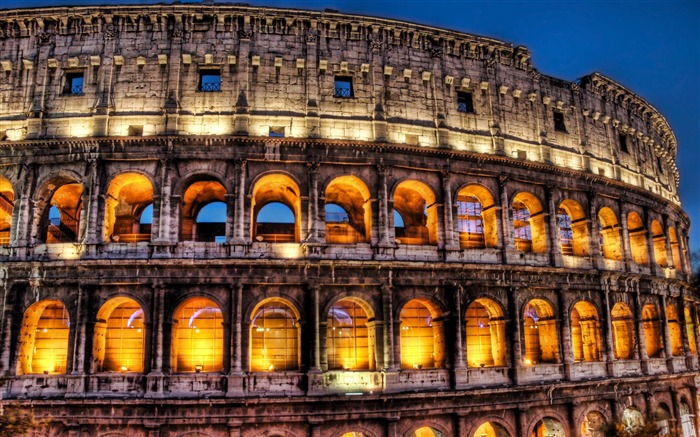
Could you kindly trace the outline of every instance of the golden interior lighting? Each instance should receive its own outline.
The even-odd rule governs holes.
[[[438,235],[437,210],[435,195],[429,187],[421,182],[410,180],[400,183],[394,193],[394,209],[402,217],[404,224],[403,228],[395,226],[395,236],[402,244],[413,245],[432,245],[437,244]]]
[[[97,371],[143,372],[144,366],[144,314],[138,303],[129,298],[119,297],[110,300],[104,304],[98,313],[93,342],[93,355]]]
[[[546,417],[539,421],[538,421],[533,430],[531,437],[566,437],[566,431],[563,425],[556,419],[550,417]]]
[[[548,363],[554,363],[558,362],[558,339],[556,327],[556,321],[553,309],[549,303],[541,299],[532,299],[526,306],[524,310],[523,320],[525,349],[524,360],[530,360],[531,364]]]
[[[7,179],[0,177],[0,246],[8,245],[10,241],[10,234],[15,198],[12,186]]]
[[[646,350],[648,357],[653,358],[661,357],[663,350],[663,346],[661,325],[657,308],[654,304],[647,304],[643,306],[642,314],[644,331],[646,343]]]
[[[467,362],[468,367],[476,368],[506,365],[506,353],[505,322],[501,307],[491,299],[482,298],[474,301],[467,308],[465,321],[466,329],[466,340]]]
[[[221,203],[225,203],[226,199],[226,190],[222,183],[214,179],[210,180],[201,180],[194,182],[188,186],[183,196],[182,203],[182,212],[180,234],[180,241],[215,242],[218,236],[225,236],[226,217],[217,217],[217,221],[204,221],[198,220],[198,215],[203,208],[216,202]]]
[[[347,432],[343,434],[339,437],[365,437],[365,435],[363,433],[359,432]]]
[[[489,190],[484,187],[479,185],[471,184],[461,189],[458,194],[456,200],[458,228],[460,243],[460,247],[465,249],[470,248],[475,248],[496,247],[498,243],[496,210],[493,197]]]
[[[667,259],[666,242],[666,238],[661,225],[658,220],[653,220],[651,226],[652,237],[653,241],[653,245],[655,260],[656,264],[662,267],[667,267],[668,265]]]
[[[196,372],[199,365],[200,372],[217,372],[223,370],[223,317],[220,309],[216,303],[208,298],[196,297],[188,300],[179,306],[174,315],[173,334],[173,366],[175,372]]]
[[[373,353],[374,344],[370,339],[367,325],[369,318],[364,306],[354,299],[347,298],[339,301],[330,308],[327,320],[327,346],[328,366],[330,370],[336,369],[353,370],[371,370],[374,364]]]
[[[254,185],[251,203],[251,222],[253,226],[253,238],[257,241],[272,243],[282,243],[299,242],[301,229],[300,227],[301,207],[300,188],[289,176],[282,174],[269,174],[260,178]],[[292,222],[261,217],[259,213],[269,204],[276,204],[278,217],[280,212],[279,208],[289,210],[293,216]]]
[[[328,186],[325,193],[326,209],[325,217],[326,239],[327,243],[348,244],[370,241],[371,219],[371,213],[370,192],[365,183],[355,176],[348,175],[335,178]]]
[[[616,360],[625,360],[634,358],[634,352],[635,336],[633,315],[629,306],[621,302],[616,302],[611,311],[613,341],[614,351],[614,356]]]
[[[692,317],[690,308],[686,307],[684,309],[684,315],[688,340],[689,348],[692,355],[697,355],[697,348],[696,341],[695,330]]]
[[[150,241],[151,231],[150,221],[142,224],[141,216],[146,208],[153,203],[153,188],[149,179],[139,173],[123,173],[116,176],[110,184],[106,203],[105,226],[105,241],[125,243],[135,242]]]
[[[647,249],[646,232],[642,219],[636,212],[633,211],[628,214],[628,229],[629,233],[630,249],[632,256],[634,262],[641,265],[649,263],[648,253]]]
[[[547,238],[545,216],[541,203],[533,194],[525,192],[520,192],[513,198],[512,211],[515,245],[517,250],[524,252],[544,253],[547,249]]]
[[[45,185],[41,192],[49,192],[54,190],[49,203],[46,207],[44,218],[45,222],[45,233],[44,235],[46,244],[76,242],[79,237],[80,214],[82,210],[82,203],[83,185],[58,178],[60,179]],[[61,185],[56,189],[54,188],[58,185]]]
[[[479,426],[474,433],[472,437],[508,437],[508,433],[503,426],[497,423],[493,422],[485,422]]]
[[[561,243],[562,254],[576,256],[588,256],[590,253],[590,247],[588,235],[588,222],[585,212],[579,203],[570,199],[565,199],[560,205],[557,214]]]
[[[581,423],[580,430],[581,437],[597,437],[602,435],[603,429],[606,423],[605,417],[600,413],[596,411],[593,411],[586,414],[583,418]]]
[[[683,349],[681,337],[681,327],[679,322],[677,309],[675,303],[672,302],[667,305],[666,310],[668,322],[668,326],[672,356],[683,356]]]
[[[436,310],[429,307],[428,303],[415,299],[408,302],[403,308],[400,314],[401,326],[400,336],[401,354],[401,367],[405,369],[439,368],[444,364],[444,352],[445,346],[442,319],[436,320],[438,314]]]
[[[414,432],[412,437],[437,437],[442,434],[436,433],[432,428],[428,427],[422,427],[420,428],[419,428]]]
[[[571,314],[571,324],[573,355],[574,361],[594,362],[602,360],[600,329],[597,310],[590,302],[580,301],[575,304]]]
[[[669,241],[671,248],[673,266],[677,272],[682,272],[681,256],[678,239],[676,233],[675,229],[671,227],[668,229],[669,237]]]
[[[611,208],[607,207],[602,207],[598,213],[600,242],[599,242],[602,255],[607,259],[621,261],[623,257],[620,232],[621,230],[617,217]]]
[[[292,305],[281,299],[273,299],[262,302],[253,312],[250,327],[250,367],[252,372],[275,371],[298,370],[300,365],[299,358],[299,345],[300,327],[298,322],[299,314],[294,310]]]
[[[65,307],[61,302],[52,300],[46,300],[35,303],[25,313],[22,325],[21,340],[19,346],[18,374],[63,374],[66,370],[70,322],[68,313]]]

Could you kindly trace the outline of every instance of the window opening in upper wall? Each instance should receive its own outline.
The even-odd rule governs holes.
[[[221,71],[218,69],[206,69],[200,70],[199,85],[199,91],[204,92],[217,92],[221,91]]]
[[[564,113],[556,110],[554,112],[553,110],[553,115],[554,125],[555,131],[563,132],[567,132],[567,131],[564,119]]]
[[[468,92],[461,92],[461,91],[457,93],[457,111],[463,113],[469,113],[473,114],[475,113],[474,109],[472,93]]]
[[[628,153],[627,136],[628,135],[622,134],[619,135],[620,150],[624,152]]]
[[[352,77],[342,76],[335,76],[335,92],[334,96],[341,98],[350,98],[354,97],[352,81]]]
[[[285,127],[283,126],[270,126],[269,129],[269,137],[278,138],[284,138],[285,136]]]
[[[84,74],[81,70],[80,72],[72,72],[66,73],[66,79],[63,94],[74,95],[79,95],[83,94]]]
[[[660,174],[664,174],[663,164],[661,158],[657,156],[657,162],[658,170]]]

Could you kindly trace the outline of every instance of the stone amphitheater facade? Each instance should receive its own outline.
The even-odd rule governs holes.
[[[466,437],[595,436],[603,421],[622,420],[630,426],[643,417],[686,437],[696,435],[698,398],[698,296],[689,284],[688,221],[677,194],[676,139],[665,119],[649,102],[597,72],[570,83],[534,70],[529,49],[484,37],[386,19],[342,14],[218,4],[169,5],[0,10],[0,394],[6,412],[19,406],[46,422],[34,435],[101,436]]]

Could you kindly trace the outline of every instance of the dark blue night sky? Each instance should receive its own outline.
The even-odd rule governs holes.
[[[405,1],[269,0],[263,2],[249,1],[252,5],[320,10],[330,8],[345,12],[403,20],[492,37],[517,45],[527,46],[533,54],[532,62],[541,73],[572,81],[597,70],[640,95],[664,114],[676,134],[679,146],[678,164],[681,175],[680,193],[683,205],[694,224],[691,234],[691,250],[700,250],[700,195],[696,190],[700,185],[700,1],[490,1]],[[131,4],[159,3],[155,1],[0,0],[0,7],[7,8],[66,5]]]

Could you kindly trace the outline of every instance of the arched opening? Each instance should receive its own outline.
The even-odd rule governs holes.
[[[276,298],[266,300],[260,303],[252,313],[250,328],[250,371],[255,372],[280,371],[292,371],[299,370],[300,363],[299,356],[299,342],[300,334],[299,315],[291,304],[285,300]]]
[[[581,256],[588,256],[590,252],[586,214],[579,203],[570,199],[562,201],[557,211],[557,217],[560,236],[562,254],[566,255]]]
[[[630,249],[633,261],[638,264],[648,264],[649,260],[648,255],[646,237],[646,231],[642,219],[636,212],[633,211],[628,214],[628,228],[630,244]]]
[[[658,406],[654,410],[651,416],[655,423],[658,428],[658,436],[664,436],[669,435],[671,431],[671,425],[672,415],[669,407],[664,403],[660,402]]]
[[[618,219],[612,209],[608,207],[602,207],[598,214],[599,221],[600,247],[601,252],[604,258],[612,260],[621,261],[623,256],[620,233],[621,230]]]
[[[681,326],[679,320],[676,304],[672,302],[667,305],[666,309],[671,349],[673,356],[683,356],[683,349],[681,337]]]
[[[646,342],[645,346],[648,357],[653,358],[662,357],[663,347],[661,325],[658,311],[655,305],[651,304],[647,304],[643,306],[642,314],[645,337]]]
[[[367,437],[366,435],[361,432],[349,431],[351,432],[346,432],[341,435],[340,437]]]
[[[370,241],[371,235],[371,205],[369,201],[371,197],[369,190],[363,181],[354,176],[346,175],[334,179],[328,186],[325,193],[325,213],[326,239],[327,243],[344,244],[351,244]]]
[[[144,366],[144,343],[145,335],[144,312],[137,302],[132,299],[124,297],[118,297],[110,300],[104,304],[98,313],[94,329],[93,351],[94,371],[123,372],[143,372]]]
[[[26,310],[22,323],[19,344],[19,351],[17,375],[29,374],[64,374],[66,371],[70,321],[68,312],[64,304],[56,300],[42,300],[32,305]]]
[[[80,222],[80,215],[82,208],[82,200],[83,188],[82,184],[69,181],[60,180],[47,183],[42,191],[54,191],[50,196],[49,204],[45,210],[42,222],[45,224],[45,232],[39,234],[43,241],[48,244],[77,242]]]
[[[477,428],[472,437],[509,437],[507,430],[501,425],[495,422],[484,422]]]
[[[642,413],[635,407],[627,407],[623,412],[621,421],[623,426],[626,431],[634,434],[643,428],[645,423]]]
[[[572,309],[571,318],[572,343],[573,349],[574,361],[589,362],[599,361],[602,359],[601,348],[600,327],[596,308],[590,302],[582,301],[578,301]]]
[[[9,245],[10,241],[12,219],[14,208],[15,197],[13,188],[9,181],[3,177],[0,177],[0,246],[4,246]]]
[[[222,183],[217,180],[211,178],[192,182],[184,192],[182,200],[182,216],[180,228],[180,241],[209,242],[224,242],[225,238],[227,217],[226,190]]]
[[[346,298],[338,301],[332,306],[327,315],[327,334],[326,341],[328,370],[374,370],[375,366],[374,352],[374,334],[370,335],[370,330],[368,326],[370,319],[368,313],[369,307],[362,301],[352,298]]]
[[[616,302],[611,311],[612,328],[614,352],[615,359],[622,360],[632,359],[634,356],[634,351],[635,337],[633,315],[629,306],[621,302]]]
[[[677,236],[675,229],[671,226],[668,230],[672,256],[673,266],[677,272],[682,272],[681,253]]]
[[[153,203],[153,187],[149,179],[139,173],[124,173],[116,176],[112,181],[107,192],[105,218],[106,236],[108,241],[127,243],[150,241],[150,225],[145,218],[142,229],[142,218],[144,210]],[[152,211],[150,220],[152,223]]]
[[[537,422],[530,437],[566,437],[566,431],[564,426],[557,419],[550,417],[546,417],[541,420]]]
[[[684,401],[682,401],[679,406],[679,412],[681,423],[681,429],[683,437],[695,437],[696,435],[694,421],[694,415],[692,411],[690,406]]]
[[[300,224],[299,220],[301,209],[300,191],[296,183],[288,176],[281,174],[271,174],[260,178],[254,186],[252,201],[253,235],[256,241],[271,243],[281,243],[298,242],[300,238]]]
[[[491,299],[481,298],[472,302],[467,308],[465,321],[466,331],[466,340],[467,362],[468,367],[506,366],[506,348],[507,342],[505,330],[505,320],[503,311],[500,305]]]
[[[605,434],[605,429],[606,421],[604,416],[600,412],[592,411],[583,416],[580,428],[581,437],[603,437]]]
[[[401,357],[401,365],[403,369],[442,368],[444,365],[445,342],[444,331],[444,326],[441,315],[434,306],[427,301],[420,299],[413,299],[404,306],[400,314],[401,328],[400,335]]]
[[[172,344],[173,368],[174,372],[217,372],[223,370],[223,318],[221,310],[217,304],[210,299],[202,297],[195,297],[187,300],[176,309],[173,319],[173,340]]]
[[[468,185],[460,190],[456,199],[459,239],[460,237],[460,247],[464,249],[475,248],[496,247],[498,243],[497,226],[497,220],[495,204],[493,197],[489,190],[479,185]]]
[[[657,220],[653,220],[651,225],[651,229],[652,235],[654,252],[655,260],[656,264],[662,267],[667,267],[668,265],[667,259],[666,238],[661,225]]]
[[[445,437],[443,433],[442,433],[436,429],[429,427],[425,426],[427,427],[422,427],[415,430],[411,435],[411,437]]]
[[[555,314],[551,305],[543,299],[532,299],[525,307],[523,316],[524,332],[525,353],[523,358],[526,365],[533,365],[543,363],[556,363],[559,361],[558,356],[558,339]]]
[[[438,227],[436,198],[431,189],[426,185],[417,181],[403,181],[396,189],[394,193],[394,208],[401,216],[404,225],[403,229],[395,226],[395,236],[399,243],[409,245],[436,245],[438,240]]]
[[[544,253],[547,249],[547,238],[545,216],[541,203],[532,193],[520,192],[513,198],[512,207],[513,225],[515,245],[517,250],[524,252]]]
[[[693,319],[690,308],[686,307],[684,309],[684,316],[686,327],[686,331],[688,339],[689,348],[692,355],[697,355],[697,349],[695,332],[695,328],[693,323]]]

